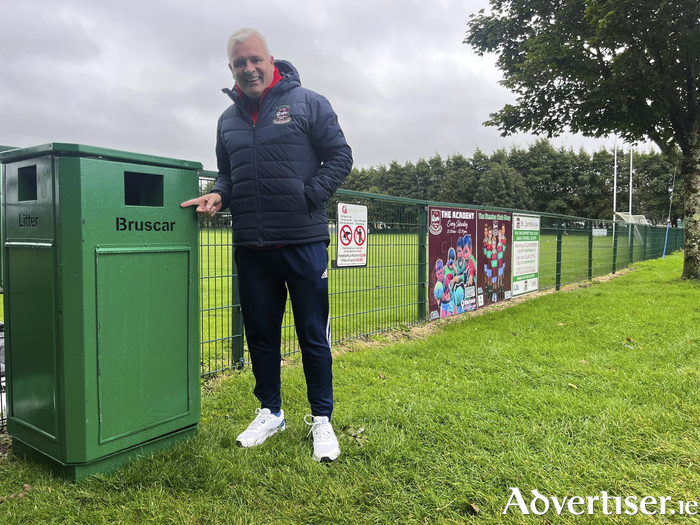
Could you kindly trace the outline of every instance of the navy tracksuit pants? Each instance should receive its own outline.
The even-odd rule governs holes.
[[[327,268],[328,262],[327,244],[323,241],[313,243],[284,246],[270,249],[236,248],[235,258],[238,269],[239,291],[247,342],[256,383],[254,392],[263,407],[277,413],[281,407],[280,380],[281,348],[281,330],[288,290],[291,301],[297,335],[301,347],[303,367],[307,385],[307,395],[313,415],[331,417],[333,406],[332,375],[332,359],[330,345],[330,327]]]

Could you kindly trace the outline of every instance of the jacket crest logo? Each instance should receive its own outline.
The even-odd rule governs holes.
[[[287,123],[291,121],[290,111],[290,107],[288,104],[283,106],[278,106],[275,110],[275,116],[273,119],[273,124],[282,124]]]

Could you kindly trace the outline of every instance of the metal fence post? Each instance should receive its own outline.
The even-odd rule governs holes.
[[[231,341],[232,361],[233,367],[239,369],[243,368],[245,364],[244,351],[244,326],[242,312],[240,304],[239,291],[239,286],[237,272],[237,267],[234,259],[232,265],[233,274],[231,283],[232,295],[231,322]]]
[[[629,264],[630,266],[633,262],[634,256],[634,242],[635,240],[634,227],[633,223],[630,223],[628,227],[630,228],[629,239]]]
[[[563,230],[561,220],[556,223],[557,227],[557,237],[556,260],[556,285],[555,287],[556,291],[559,291],[561,283],[561,274],[562,252],[562,246]]]
[[[588,280],[592,280],[593,266],[593,222],[589,222],[589,228],[588,251]]]
[[[615,224],[613,224],[613,255],[612,270],[612,274],[616,273],[617,251],[617,234],[618,232],[616,231]]]
[[[418,293],[417,301],[418,309],[418,319],[427,319],[427,248],[428,226],[428,207],[425,205],[419,205],[418,230],[418,234],[419,238],[418,243]]]

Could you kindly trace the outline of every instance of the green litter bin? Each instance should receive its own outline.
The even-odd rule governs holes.
[[[198,193],[198,163],[74,144],[56,143],[2,152],[2,231],[7,374],[8,433],[12,436],[14,453],[49,465],[56,474],[77,480],[94,473],[106,473],[135,457],[163,449],[196,432],[200,415],[200,388],[198,310],[198,223],[192,209],[180,209],[179,204]]]
[[[0,250],[0,293],[2,293],[3,272],[2,271],[2,253]],[[15,147],[3,145],[0,145],[0,152],[16,149]],[[2,197],[1,193],[2,191],[0,188],[0,208],[2,205]],[[1,236],[1,231],[0,233],[0,238]],[[0,187],[1,189],[1,185],[0,183]]]

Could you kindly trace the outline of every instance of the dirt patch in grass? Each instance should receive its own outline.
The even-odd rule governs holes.
[[[590,287],[590,285],[609,281],[633,271],[633,268],[629,267],[618,271],[614,274],[609,274],[595,278],[591,281],[586,281]],[[583,282],[579,284],[584,284]]]
[[[6,458],[11,450],[12,444],[10,435],[4,434],[0,434],[0,459]]]

